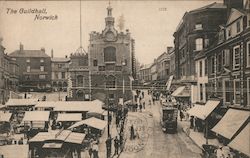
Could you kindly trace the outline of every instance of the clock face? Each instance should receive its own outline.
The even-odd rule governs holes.
[[[115,36],[113,32],[109,31],[108,31],[105,36],[106,40],[109,41],[114,41],[115,40]]]

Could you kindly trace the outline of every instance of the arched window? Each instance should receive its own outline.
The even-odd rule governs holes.
[[[104,62],[116,62],[116,48],[114,47],[109,46],[109,47],[104,48]]]
[[[79,87],[83,87],[84,85],[84,77],[82,75],[78,75],[77,78],[77,86]]]
[[[107,79],[106,84],[106,88],[116,88],[116,78],[113,76],[108,76]]]

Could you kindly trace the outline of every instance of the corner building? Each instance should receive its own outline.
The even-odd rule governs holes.
[[[120,98],[124,98],[124,102],[125,101],[132,99],[132,85],[133,77],[132,77],[134,69],[133,66],[135,66],[134,47],[134,41],[131,37],[129,30],[126,30],[126,32],[119,32],[115,29],[114,25],[115,21],[113,16],[112,18],[112,8],[108,5],[107,12],[107,16],[105,19],[106,26],[102,32],[100,33],[94,31],[90,34],[89,57],[89,64],[91,75],[91,89],[92,99],[99,99],[104,101],[111,106],[117,106]]]

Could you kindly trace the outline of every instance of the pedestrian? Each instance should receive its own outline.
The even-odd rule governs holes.
[[[137,102],[135,105],[135,112],[137,112],[138,106]]]
[[[140,112],[142,112],[142,104],[139,105]]]
[[[105,143],[106,143],[106,149],[108,157],[110,157],[111,153],[111,148],[112,140],[110,136],[109,136]]]
[[[93,158],[99,158],[98,152],[99,148],[97,142],[93,145]]]
[[[130,129],[130,139],[133,140],[134,138],[134,129],[133,124]]]
[[[114,140],[114,143],[115,151],[114,155],[118,155],[119,147],[119,141],[117,135]]]
[[[180,120],[181,122],[184,116],[183,112],[184,111],[180,110]]]
[[[143,100],[143,109],[145,109],[145,100]]]
[[[190,129],[193,129],[194,126],[193,122],[194,124],[194,116],[191,116],[190,119]]]
[[[91,158],[93,153],[93,148],[92,150],[93,146],[93,139],[90,140],[89,148],[88,153],[89,151],[89,157]]]

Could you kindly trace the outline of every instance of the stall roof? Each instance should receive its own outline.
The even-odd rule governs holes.
[[[24,116],[23,121],[48,121],[49,119],[50,112],[48,111],[26,111]]]
[[[67,129],[71,129],[79,126],[84,125],[90,126],[100,130],[102,130],[106,127],[107,123],[106,121],[98,119],[94,117],[90,117],[92,118],[89,118],[85,120],[83,120],[74,124]]]
[[[94,100],[94,101],[62,101],[50,102],[52,101],[45,102],[40,102],[34,107],[39,108],[54,108],[54,111],[80,111],[78,112],[87,111],[93,111],[101,109],[104,104],[102,101],[98,100]]]
[[[212,128],[212,132],[213,131],[225,137],[226,138],[231,139],[245,122],[246,122],[250,115],[250,112],[248,111],[239,110],[233,109],[229,109],[219,122]]]
[[[9,112],[6,113],[0,112],[0,122],[9,122],[11,118],[12,114],[13,113],[7,113]]]
[[[249,144],[250,136],[250,123],[248,123],[248,124],[234,139],[230,142],[228,146],[236,150],[241,152],[250,157],[250,142]]]
[[[83,141],[86,135],[87,134],[81,133],[71,132],[69,136],[66,138],[65,142],[77,144],[82,144]]]
[[[186,112],[188,113],[192,116],[195,116],[203,120],[204,120],[213,112],[215,108],[219,105],[220,101],[210,100],[204,105],[199,105],[197,104],[189,110]]]
[[[37,100],[35,99],[9,99],[7,103],[6,102],[6,106],[33,106],[37,104]]]
[[[59,113],[57,119],[57,121],[81,121],[82,119],[82,114],[78,113],[62,113],[64,114]]]
[[[48,140],[59,140],[64,142],[78,144],[82,144],[83,141],[86,135],[83,133],[79,133],[73,132],[69,130],[64,130],[60,131],[56,130],[58,131],[42,132],[39,133],[29,140],[29,142],[42,142]],[[48,143],[47,146],[44,147],[46,148],[51,146]]]

